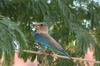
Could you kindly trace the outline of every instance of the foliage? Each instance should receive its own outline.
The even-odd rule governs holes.
[[[18,42],[16,43],[20,46],[20,50],[28,49],[29,50],[37,50],[36,44],[34,42],[33,37],[34,31],[33,33],[31,26],[30,28],[30,23],[31,25],[33,21],[38,22],[39,22],[43,21],[47,23],[50,28],[50,32],[51,36],[53,36],[71,56],[80,57],[84,57],[85,53],[87,52],[87,48],[91,47],[91,48],[95,50],[95,54],[94,55],[98,61],[100,58],[98,58],[100,53],[99,54],[100,40],[100,7],[99,3],[96,2],[92,0],[93,1],[87,0],[48,0],[0,0],[0,53],[0,58],[3,56],[9,60],[5,60],[4,64],[9,65],[10,61],[10,59],[13,59],[14,57],[15,50],[16,44],[13,42]],[[24,59],[26,62],[28,58],[32,58],[32,60],[34,60],[36,56],[34,53],[33,55],[28,53],[20,52],[19,55],[19,57]],[[67,65],[74,62],[68,61],[70,62],[64,62],[66,61],[65,59],[63,64],[61,59],[56,59],[58,60],[54,62],[57,63],[56,66],[59,64],[60,65],[64,64]],[[48,59],[48,63],[53,61],[49,61]],[[39,57],[41,57],[40,55]],[[7,57],[8,56],[10,57]]]
[[[0,50],[1,50],[0,56],[1,58],[4,54],[4,59],[5,59],[4,63],[7,63],[9,65],[8,63],[11,61],[14,56],[15,52],[15,46],[14,41],[18,41],[20,44],[20,46],[24,46],[20,49],[24,49],[27,48],[27,40],[24,35],[20,30],[15,23],[11,22],[10,20],[5,18],[6,19],[0,20],[0,48],[1,46]]]

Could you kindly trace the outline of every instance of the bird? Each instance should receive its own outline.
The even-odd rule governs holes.
[[[34,37],[35,41],[44,47],[45,47],[52,51],[56,52],[65,56],[68,56],[70,60],[71,58],[72,60],[71,56],[68,55],[68,53],[66,53],[59,43],[51,36],[49,35],[48,30],[48,25],[46,23],[42,22],[40,23],[36,23],[31,25],[36,29],[35,35],[34,33]]]

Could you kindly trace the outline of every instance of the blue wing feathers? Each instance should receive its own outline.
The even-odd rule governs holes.
[[[37,33],[37,34],[34,35],[34,37],[36,41],[37,42],[45,46],[48,46],[49,42],[48,40],[47,40]]]
[[[61,54],[64,54],[62,55],[67,56],[71,59],[72,59],[71,56],[70,56],[65,52],[62,50],[60,50]]]
[[[65,56],[67,56],[71,59],[72,59],[67,53],[62,50],[57,49],[50,46],[49,44],[49,40],[48,40],[40,35],[41,34],[36,33],[34,36],[34,37],[36,41],[37,42],[44,46],[48,47],[49,49],[54,50],[59,53]]]

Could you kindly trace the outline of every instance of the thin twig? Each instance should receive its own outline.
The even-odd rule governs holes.
[[[2,45],[0,48],[4,48]]]
[[[23,52],[32,53],[41,55],[50,56],[61,58],[65,58],[70,59],[66,56],[64,56],[53,54],[49,54],[40,52],[27,50],[23,50]],[[96,61],[87,59],[78,58],[74,57],[70,57],[74,60],[76,60],[89,62],[100,63],[100,61]],[[19,52],[18,50],[17,52]]]

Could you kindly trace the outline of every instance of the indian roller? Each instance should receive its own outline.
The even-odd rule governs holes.
[[[60,45],[59,43],[48,34],[48,27],[46,23],[35,23],[37,24],[32,24],[32,25],[36,30],[35,35],[34,33],[34,37],[35,41],[44,47],[47,47],[48,49],[63,55],[66,56],[68,56],[70,60],[71,58],[72,60],[71,56],[68,55]]]

